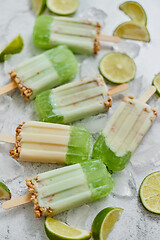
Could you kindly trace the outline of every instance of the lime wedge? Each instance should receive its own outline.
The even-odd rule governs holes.
[[[18,36],[3,49],[0,53],[0,62],[4,62],[5,60],[5,55],[14,54],[20,53],[23,47],[23,41],[20,35]]]
[[[51,11],[56,14],[61,15],[68,15],[72,14],[76,12],[79,6],[79,0],[47,0],[47,6],[49,9]]]
[[[36,16],[37,16],[41,15],[44,11],[46,7],[46,0],[30,0],[32,8]]]
[[[11,193],[9,189],[8,188],[4,183],[0,182],[0,199],[10,199],[11,197]]]
[[[127,55],[123,53],[117,52],[112,52],[105,55],[104,55],[99,64],[99,69],[102,75],[109,81],[115,83],[119,83],[117,84],[128,82],[134,79],[136,72],[136,67],[135,63],[132,58],[131,58]]]
[[[130,17],[130,19],[136,22],[145,26],[146,26],[147,22],[147,17],[145,11],[141,5],[137,2],[133,1],[129,1],[122,3],[119,7],[119,9],[123,11],[124,13]]]
[[[114,225],[119,218],[123,210],[122,208],[116,208],[108,207],[99,212],[95,218],[92,225],[92,233],[93,239],[98,240],[106,240],[106,239],[108,235],[112,229]]]
[[[156,171],[158,172],[154,172],[146,176],[141,184],[139,192],[141,201],[144,207],[151,212],[155,213],[160,214],[160,171]]]
[[[153,80],[152,84],[155,86],[158,94],[160,97],[160,71],[155,77]]]
[[[56,240],[65,240],[76,239],[78,240],[83,239],[90,239],[91,235],[91,232],[88,232],[88,231],[75,228],[69,226],[64,223],[49,217],[47,217],[45,221],[45,230],[48,237],[51,240],[55,239]]]
[[[115,36],[119,36],[121,38],[136,40],[140,41],[149,42],[150,42],[150,35],[146,27],[137,23],[132,21],[128,21],[121,24],[114,30],[113,35]]]

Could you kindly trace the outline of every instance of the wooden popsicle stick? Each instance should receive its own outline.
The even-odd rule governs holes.
[[[8,135],[0,134],[0,142],[13,143],[14,143],[16,142],[16,138],[17,137]]]
[[[122,92],[128,89],[129,87],[130,86],[126,83],[122,84],[121,84],[112,88],[111,87],[108,91],[109,95],[114,95],[118,93]]]
[[[98,40],[102,41],[106,41],[110,42],[119,43],[120,41],[120,37],[116,36],[112,36],[104,35],[100,34],[102,35],[98,35],[97,39],[98,37]]]
[[[9,84],[4,86],[0,88],[0,95],[2,95],[8,92],[17,88],[17,85],[14,81],[10,83]]]
[[[18,206],[31,202],[31,198],[29,194],[23,196],[21,196],[17,198],[16,198],[6,201],[3,203],[2,203],[1,207],[2,205],[2,208],[7,210],[8,209],[13,208],[17,206]]]
[[[150,86],[139,99],[140,102],[142,102],[146,103],[156,91],[156,88],[154,86]]]

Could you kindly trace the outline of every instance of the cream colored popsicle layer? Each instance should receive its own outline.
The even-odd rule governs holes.
[[[37,122],[35,121],[29,121],[31,122],[24,123],[19,125],[16,131],[16,145],[14,149],[9,152],[13,157],[22,161],[49,163],[71,164],[79,162],[88,160],[90,151],[90,135],[87,129],[81,127],[77,127],[57,124]]]
[[[106,127],[103,130],[101,134],[95,144],[93,150],[93,157],[98,156],[103,159],[104,163],[107,165],[110,170],[117,171],[122,170],[140,143],[157,116],[157,112],[148,105],[144,103],[134,99],[131,97],[125,97],[124,99],[114,113],[107,123]]]
[[[81,80],[66,84],[57,88],[42,93],[38,95],[35,102],[37,111],[40,117],[40,121],[63,123],[67,123],[75,121],[93,115],[103,112],[107,111],[112,105],[112,98],[109,96],[108,89],[103,79],[100,75],[98,75],[93,77],[87,78]]]

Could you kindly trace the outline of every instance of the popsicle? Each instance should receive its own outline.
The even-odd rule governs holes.
[[[10,72],[10,76],[12,81],[13,82],[5,86],[0,89],[0,95],[1,95],[9,91],[18,87],[20,89],[21,95],[25,97],[28,100],[32,100],[35,96],[41,92],[52,88],[65,83],[72,79],[76,75],[78,68],[77,60],[71,51],[65,46],[58,46],[58,47],[47,51],[39,55],[25,61],[17,66]]]
[[[86,203],[94,201],[107,196],[113,188],[114,183],[110,175],[105,166],[101,161],[97,160],[92,160],[94,161],[89,161],[68,166],[54,170],[39,174],[35,177],[31,179],[27,179],[26,183],[28,187],[29,195],[26,195],[19,198],[4,202],[1,206],[5,209],[12,208],[19,205],[27,203],[31,201],[34,202],[34,211],[37,219],[42,216],[55,215],[64,211],[78,206]]]
[[[35,102],[36,110],[38,114],[41,121],[48,122],[62,123],[64,124],[72,122],[89,116],[107,111],[112,105],[112,98],[109,96],[128,89],[128,84],[125,84],[117,86],[108,90],[108,89],[101,75],[97,75],[97,76],[86,78],[82,80],[72,82],[56,88],[51,90],[45,91],[38,95],[37,96]]]
[[[3,141],[15,143],[15,147],[10,151],[10,155],[14,158],[20,161],[36,162],[47,163],[72,164],[82,162],[88,160],[91,148],[91,137],[89,131],[83,127],[62,125],[59,124],[45,123],[33,121],[30,121],[19,125],[16,130],[16,138],[11,136],[7,139],[4,135],[0,135],[0,141]]]
[[[125,166],[128,162],[145,135],[155,120],[157,115],[157,111],[147,104],[145,103],[152,94],[157,90],[153,86],[138,100],[137,100],[130,96],[129,97],[125,97],[109,120],[94,145],[93,150],[93,154],[92,154],[94,158],[98,157],[103,160],[103,161],[110,170],[115,171],[119,171],[125,168]],[[147,94],[150,93],[150,95]]]
[[[66,17],[58,17],[47,15],[44,15],[37,17],[33,31],[33,40],[35,45],[41,48],[45,49],[49,49],[58,45],[63,44],[67,45],[73,52],[80,54],[97,54],[100,49],[100,40],[116,42],[120,42],[120,38],[116,36],[106,36],[100,35],[101,26],[98,22],[94,22],[86,20],[79,19]]]

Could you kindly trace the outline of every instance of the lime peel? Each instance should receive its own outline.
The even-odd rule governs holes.
[[[99,67],[100,72],[108,81],[119,84],[122,83],[128,82],[134,79],[136,72],[136,67],[135,63],[132,58],[131,58],[127,55],[123,53],[117,52],[110,52],[103,56],[104,57],[100,60]]]
[[[84,230],[83,230],[76,228],[71,227],[64,223],[54,219],[50,217],[47,217],[45,221],[45,230],[47,235],[50,240],[72,240],[70,239],[85,240],[90,239],[91,235],[91,232]]]
[[[140,198],[143,205],[148,211],[155,213],[160,214],[160,200],[159,202],[160,194],[160,171],[158,171],[150,174],[145,177],[141,184],[139,192]]]
[[[47,0],[47,6],[49,10],[58,15],[70,15],[74,13],[78,10],[79,4],[79,0]]]
[[[156,87],[157,93],[160,97],[160,71],[154,78],[152,82],[152,84]]]
[[[14,40],[10,42],[0,53],[0,62],[4,62],[5,60],[5,56],[7,55],[20,53],[23,48],[23,40],[19,34],[17,37],[13,39]]]
[[[136,22],[145,26],[147,25],[147,18],[146,13],[142,6],[137,2],[133,1],[127,1],[123,3],[119,6],[119,9],[123,11],[129,18],[130,16],[130,19]]]
[[[46,8],[46,0],[30,0],[32,8],[36,16],[38,16],[42,14]]]
[[[114,225],[119,218],[123,210],[122,208],[118,208],[108,207],[99,212],[95,218],[92,225],[92,235],[94,240],[105,240],[112,229]]]
[[[0,182],[0,199],[10,199],[11,197],[11,193],[9,189],[4,183]]]
[[[133,21],[128,21],[123,23],[122,23],[114,30],[113,35],[115,36],[119,36],[120,38],[136,40],[139,41],[150,42],[150,35],[147,28],[143,25],[137,23]]]

